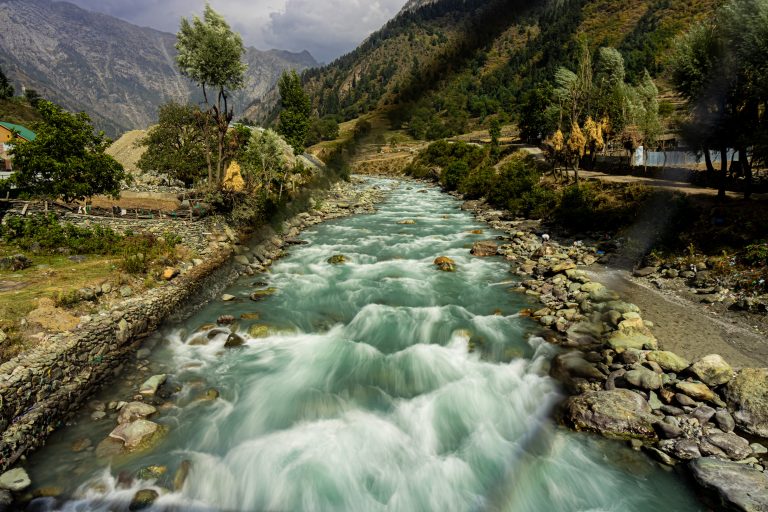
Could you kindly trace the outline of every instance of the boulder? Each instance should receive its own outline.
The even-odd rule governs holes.
[[[26,471],[22,468],[16,468],[0,474],[0,489],[16,492],[23,491],[31,485],[31,481]]]
[[[672,352],[666,351],[651,351],[646,355],[646,359],[657,363],[663,370],[678,373],[686,369],[690,364],[686,359]]]
[[[752,449],[747,440],[733,433],[715,433],[707,436],[706,439],[709,443],[719,448],[730,458],[736,460],[742,460],[752,455]]]
[[[129,505],[128,510],[133,512],[150,508],[152,506],[159,496],[158,492],[152,489],[144,489],[136,492]]]
[[[470,252],[473,256],[484,257],[493,256],[497,254],[498,249],[498,245],[493,241],[491,240],[475,241]]]
[[[454,260],[446,256],[440,256],[435,259],[433,263],[439,270],[447,272],[454,272],[456,269]]]
[[[713,402],[716,400],[716,395],[706,384],[686,381],[680,381],[675,384],[676,389],[688,396],[695,399]]]
[[[587,293],[591,301],[598,302],[605,302],[616,301],[619,297],[617,293],[609,290],[602,284],[595,282],[589,282],[584,284],[580,287],[581,291]]]
[[[153,396],[156,394],[159,387],[161,385],[166,381],[167,376],[164,374],[158,374],[160,375],[155,375],[146,380],[141,386],[139,392],[141,395],[148,396]]]
[[[344,255],[334,255],[329,258],[328,257],[327,263],[335,265],[340,264],[346,263],[346,259]]]
[[[251,338],[265,338],[269,337],[270,331],[269,326],[261,324],[254,324],[248,328],[248,333]]]
[[[551,376],[562,382],[569,384],[576,378],[591,380],[605,380],[605,376],[597,369],[595,365],[584,359],[584,354],[580,351],[572,351],[557,355],[553,360],[550,372]]]
[[[121,408],[118,418],[118,423],[129,423],[139,419],[145,419],[158,411],[157,409],[152,405],[141,402],[130,402]]]
[[[745,465],[710,457],[694,459],[689,465],[692,475],[701,486],[713,493],[722,508],[728,510],[751,511],[755,512],[768,510],[768,475]]]
[[[221,300],[225,302],[230,302],[235,300],[236,298],[236,296],[229,294],[224,294],[221,296]]]
[[[174,491],[181,491],[187,478],[192,465],[191,461],[187,460],[183,460],[181,463],[174,476],[173,485]]]
[[[661,376],[651,370],[644,368],[637,368],[627,372],[623,377],[627,383],[634,387],[645,390],[656,390],[660,388],[662,384]]]
[[[170,267],[166,267],[163,271],[162,275],[162,279],[166,281],[170,281],[171,280],[179,275],[179,270],[176,268]]]
[[[238,264],[244,266],[249,266],[251,262],[247,256],[243,254],[244,255],[238,255],[233,258],[234,262]]]
[[[396,224],[405,225],[412,225],[416,224],[416,221],[412,219],[405,219],[400,221]]]
[[[278,291],[277,288],[271,287],[261,290],[257,290],[251,293],[250,299],[257,302],[262,300],[274,294]]]
[[[628,330],[618,330],[613,332],[609,337],[607,341],[609,346],[619,353],[623,352],[629,349],[641,350],[645,349],[650,350],[656,350],[658,347],[658,343],[655,337],[651,334],[638,331],[634,329]]]
[[[652,424],[659,419],[652,414],[652,410],[646,400],[637,393],[626,389],[617,389],[604,391],[593,391],[571,397],[565,403],[563,421],[574,430],[580,431],[585,430],[599,433],[605,436],[623,438],[654,439],[658,438]]]
[[[231,333],[225,342],[224,347],[229,348],[237,347],[241,346],[245,344],[245,339],[237,333]]]
[[[733,369],[720,355],[712,354],[703,357],[697,360],[690,366],[689,371],[696,375],[698,379],[710,386],[714,387],[728,383],[733,378]]]
[[[762,437],[768,437],[768,368],[744,368],[728,384],[725,391],[725,396],[731,410],[734,411],[733,416],[737,424],[748,433]]]
[[[157,436],[163,432],[161,426],[151,421],[140,419],[132,422],[119,424],[109,435],[109,437],[123,442],[125,449],[129,451],[146,448],[153,443]]]

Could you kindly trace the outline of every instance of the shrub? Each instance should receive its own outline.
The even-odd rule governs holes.
[[[533,193],[535,187],[537,187],[541,178],[541,173],[536,164],[530,156],[519,155],[510,162],[503,166],[488,192],[488,201],[495,206],[507,209],[516,214],[527,214],[538,205],[530,203],[544,193],[540,192]]]
[[[469,199],[478,199],[485,196],[492,189],[493,183],[496,177],[496,173],[492,166],[482,165],[467,174],[459,186],[459,191],[465,195]]]
[[[53,212],[46,215],[36,215],[25,218],[9,216],[2,232],[3,238],[6,242],[14,244],[23,249],[38,253],[51,253],[60,249],[65,249],[80,254],[113,254],[118,251],[122,236],[108,228],[97,225],[92,228],[79,227],[69,223],[61,224]]]
[[[458,160],[451,163],[440,175],[440,184],[447,190],[456,190],[458,186],[465,178],[469,173],[469,167],[466,161]]]
[[[768,265],[768,243],[764,240],[745,246],[745,253],[743,258],[746,263],[753,266]]]

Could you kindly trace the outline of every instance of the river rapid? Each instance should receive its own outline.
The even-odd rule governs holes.
[[[500,236],[459,208],[459,202],[431,187],[385,180],[374,180],[388,195],[374,215],[356,216],[317,225],[301,235],[310,244],[293,248],[264,275],[242,279],[225,291],[240,298],[232,302],[212,301],[192,317],[155,335],[149,373],[168,373],[168,386],[177,391],[151,420],[169,427],[166,437],[151,451],[110,461],[96,457],[92,448],[75,453],[71,443],[87,438],[94,447],[116,426],[114,415],[95,423],[85,410],[74,425],[61,429],[29,462],[31,478],[38,486],[53,486],[67,498],[40,497],[31,503],[35,510],[124,511],[139,489],[153,489],[161,493],[151,511],[317,511],[691,511],[703,509],[683,480],[621,443],[563,430],[551,421],[551,410],[560,397],[557,384],[547,374],[549,361],[556,348],[531,335],[536,325],[515,313],[530,305],[526,297],[509,291],[515,279],[502,257],[478,258],[468,254],[473,241]],[[206,345],[190,344],[220,315],[245,315],[235,328],[248,340],[243,347],[224,348],[226,334],[216,336]],[[143,376],[123,376],[98,398],[121,401],[135,394]],[[456,273],[439,272],[431,262],[442,254],[456,260]],[[174,474],[184,460],[192,463],[183,487],[172,492]],[[164,466],[168,471],[157,477],[128,477],[147,465]],[[279,291],[256,304],[247,298],[255,288],[271,286]],[[269,337],[255,339],[246,334],[254,323],[270,327]],[[346,256],[345,264],[331,265],[326,260],[337,253]],[[219,391],[218,399],[198,400],[211,388]],[[397,224],[411,218],[416,224]]]

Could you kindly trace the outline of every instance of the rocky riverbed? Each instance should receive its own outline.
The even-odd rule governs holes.
[[[571,394],[559,411],[559,420],[570,428],[625,440],[668,466],[685,465],[701,488],[708,490],[715,506],[738,510],[768,510],[768,440],[768,368],[734,368],[719,354],[707,354],[691,360],[664,349],[665,343],[655,337],[653,323],[643,318],[639,307],[591,277],[587,269],[605,256],[596,247],[573,241],[557,241],[533,221],[509,220],[506,212],[493,210],[478,201],[468,201],[462,207],[509,236],[475,246],[476,254],[490,254],[492,245],[512,263],[513,271],[524,279],[517,290],[540,301],[542,308],[522,312],[540,322],[547,340],[562,346],[563,350],[552,362],[551,372]]]

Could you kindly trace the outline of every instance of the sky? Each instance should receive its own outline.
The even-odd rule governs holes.
[[[241,34],[246,45],[262,50],[274,48],[292,51],[308,50],[319,62],[328,62],[353,49],[370,34],[382,26],[404,6],[407,0],[210,0],[211,6],[225,17],[232,27]],[[180,18],[202,13],[205,0],[102,0],[68,0],[83,8],[111,15],[141,26],[146,26],[173,33],[178,31]]]

